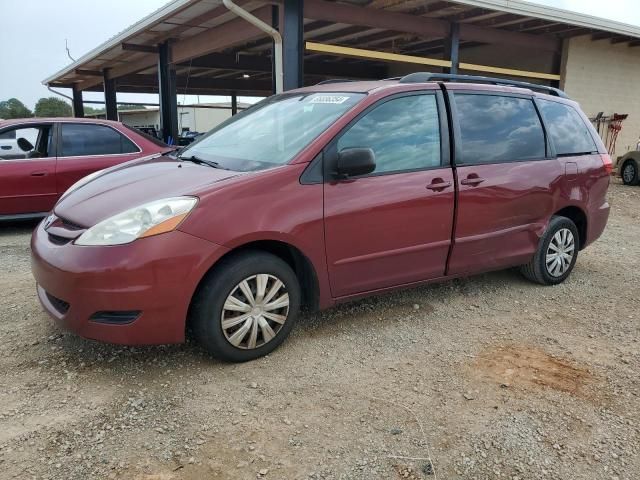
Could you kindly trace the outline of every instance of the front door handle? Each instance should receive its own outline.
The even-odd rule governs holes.
[[[444,180],[440,178],[435,178],[430,184],[426,186],[427,189],[435,191],[441,191],[452,186],[452,183],[448,181],[444,181]]]
[[[476,186],[485,181],[485,180],[479,177],[475,176],[476,177],[468,177],[460,181],[461,184],[464,185]]]
[[[47,175],[49,173],[46,171],[36,171],[31,173],[31,176],[38,177],[43,177]]]

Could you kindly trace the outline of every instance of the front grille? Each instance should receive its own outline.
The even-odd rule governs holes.
[[[74,223],[66,219],[59,217],[60,220],[68,229],[73,230],[82,230],[86,228],[82,226]]]
[[[66,314],[70,307],[69,303],[50,294],[50,293],[46,292],[46,296],[51,304],[60,314]]]
[[[110,324],[126,324],[131,323],[139,317],[141,311],[99,311],[90,316],[90,321],[101,323]]]
[[[48,233],[48,237],[51,242],[52,243],[56,245],[64,245],[70,242],[72,239]]]

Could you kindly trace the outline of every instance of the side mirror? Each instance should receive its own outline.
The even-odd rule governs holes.
[[[368,174],[374,171],[376,167],[375,159],[375,155],[372,149],[368,148],[345,148],[339,152],[336,165],[336,172],[338,176],[344,178]]]

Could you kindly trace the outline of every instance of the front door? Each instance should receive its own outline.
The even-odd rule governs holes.
[[[55,171],[56,167],[56,158],[53,142],[53,133],[54,128],[52,124],[27,124],[25,125],[3,129],[0,135],[4,148],[0,152],[0,216],[39,213],[45,213],[51,210],[57,198]]]
[[[325,243],[332,293],[335,298],[443,276],[451,238],[454,201],[453,171],[448,165],[447,149],[441,143],[442,131],[447,126],[440,123],[437,93],[414,93],[382,100],[367,110],[348,127],[325,151],[325,168],[331,172],[331,163],[337,152],[347,148],[367,147],[375,151],[376,171],[367,175],[343,180],[329,179],[324,187]]]
[[[534,253],[549,216],[553,211],[554,193],[562,180],[564,169],[557,159],[549,158],[541,121],[531,98],[524,96],[506,96],[473,92],[456,92],[450,97],[454,110],[454,120],[458,125],[456,140],[456,164],[459,195],[455,236],[448,272],[453,275],[480,272],[528,262]]]

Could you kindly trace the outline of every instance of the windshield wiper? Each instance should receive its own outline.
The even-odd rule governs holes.
[[[189,157],[178,156],[179,159],[185,161],[190,161],[197,164],[202,165],[206,165],[212,167],[212,168],[225,169],[224,167],[220,166],[221,165],[217,162],[200,158],[194,155],[193,155]]]

